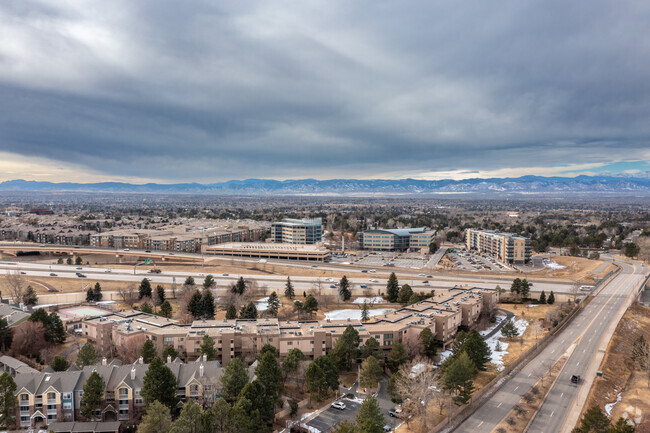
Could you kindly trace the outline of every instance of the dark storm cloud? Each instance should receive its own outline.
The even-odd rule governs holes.
[[[650,4],[596,1],[424,2],[301,2],[275,1],[253,2],[85,2],[53,1],[0,2],[0,151],[79,164],[107,174],[176,180],[260,177],[356,177],[452,170],[474,171],[648,158],[650,49]]]

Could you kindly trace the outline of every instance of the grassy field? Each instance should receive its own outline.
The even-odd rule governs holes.
[[[543,277],[572,280],[591,284],[595,283],[595,279],[602,278],[608,273],[616,267],[612,263],[602,269],[599,269],[604,262],[600,260],[593,260],[581,257],[565,256],[554,256],[550,259],[559,264],[566,267],[562,269],[554,269],[546,268],[539,271],[531,272],[529,275],[536,277]]]
[[[595,405],[604,408],[608,404],[614,404],[611,410],[612,419],[616,420],[621,416],[633,420],[637,426],[637,431],[650,431],[650,389],[647,374],[635,368],[631,358],[633,343],[641,335],[645,336],[646,341],[650,341],[650,308],[636,305],[629,308],[618,325],[612,339],[609,344],[600,369],[603,373],[603,377],[595,380],[589,395],[585,409]]]

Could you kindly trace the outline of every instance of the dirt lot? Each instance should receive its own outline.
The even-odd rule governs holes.
[[[604,262],[600,260],[592,260],[585,258],[569,256],[552,256],[551,259],[559,265],[566,266],[562,269],[555,269],[545,268],[528,274],[536,278],[541,277],[559,278],[573,280],[592,284],[595,283],[595,279],[602,278],[608,273],[616,267],[612,264],[601,267]]]
[[[596,379],[590,393],[586,408],[596,405],[604,409],[609,408],[611,412],[611,416],[614,421],[622,416],[628,419],[632,419],[637,425],[637,431],[650,431],[650,389],[648,385],[648,379],[645,373],[635,368],[631,359],[632,347],[633,343],[640,335],[644,335],[646,340],[650,342],[650,307],[634,305],[627,311],[618,325],[606,353],[600,368],[604,377]]]

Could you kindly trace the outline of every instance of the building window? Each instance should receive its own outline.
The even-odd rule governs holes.
[[[20,400],[23,401],[28,401],[29,399],[29,395],[24,393],[20,395]]]
[[[62,404],[64,410],[71,410],[72,408],[72,403],[70,402],[64,402],[63,405]]]
[[[53,392],[51,392],[47,394],[47,399],[50,400],[55,400],[56,398],[56,394]]]
[[[63,393],[62,395],[62,399],[67,400],[71,399],[72,398],[72,394],[70,393]]]

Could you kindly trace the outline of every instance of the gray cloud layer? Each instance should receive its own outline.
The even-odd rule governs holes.
[[[0,2],[0,151],[81,164],[108,174],[177,180],[265,177],[360,177],[388,173],[495,169],[633,159],[650,160],[650,83],[650,2],[574,1],[433,2],[429,1],[191,1],[34,1]]]

